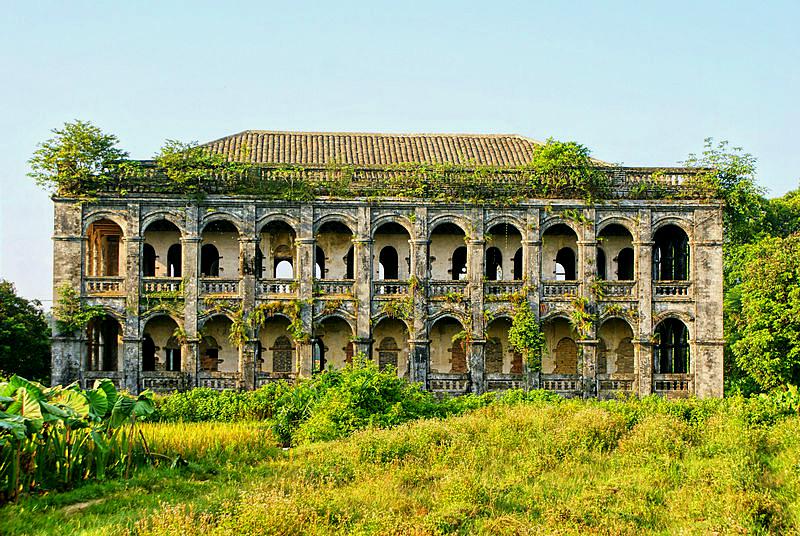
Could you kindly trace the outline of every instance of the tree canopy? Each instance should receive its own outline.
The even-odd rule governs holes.
[[[0,280],[0,375],[15,374],[47,382],[50,374],[50,330],[39,302],[27,300],[17,295],[14,285],[7,280]]]

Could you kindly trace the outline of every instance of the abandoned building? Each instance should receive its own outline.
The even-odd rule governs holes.
[[[693,171],[681,168],[634,168],[597,164],[611,179],[612,196],[604,199],[517,197],[503,204],[423,197],[395,188],[392,177],[420,165],[444,166],[449,170],[492,170],[483,179],[488,186],[509,184],[509,172],[529,163],[540,143],[517,135],[408,135],[245,131],[205,145],[230,160],[249,160],[266,174],[289,170],[308,178],[330,174],[332,162],[349,173],[349,180],[375,192],[368,195],[319,195],[304,199],[238,194],[219,183],[204,196],[190,197],[151,187],[158,179],[133,183],[123,191],[101,191],[91,203],[56,195],[54,243],[55,300],[64,283],[76,288],[85,304],[103,307],[104,315],[93,318],[84,331],[53,336],[53,383],[107,378],[133,392],[149,389],[162,392],[202,386],[217,389],[253,389],[271,381],[309,376],[330,367],[343,367],[359,353],[434,392],[451,394],[540,387],[569,396],[613,396],[617,393],[712,396],[722,396],[723,358],[722,307],[722,208],[719,200],[674,196],[635,196],[634,185],[655,181],[669,191],[679,191]],[[538,315],[546,343],[537,371],[508,342],[515,306],[520,300]],[[575,325],[576,308],[592,321]]]

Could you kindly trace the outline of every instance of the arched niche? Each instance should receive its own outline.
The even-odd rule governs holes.
[[[123,236],[122,228],[115,222],[109,219],[103,218],[94,221],[88,226],[86,235],[87,239],[86,245],[85,274],[91,277],[116,277],[124,274],[125,262],[121,247]]]
[[[542,235],[542,280],[565,280],[570,281],[577,279],[578,258],[577,235],[573,229],[564,223],[558,223],[547,228]]]
[[[445,221],[435,226],[431,231],[429,245],[429,256],[431,279],[436,280],[463,280],[467,278],[468,270],[468,253],[465,244],[465,233],[463,229],[454,223]]]
[[[339,369],[351,363],[354,355],[355,349],[352,339],[354,335],[352,327],[344,318],[335,315],[326,317],[316,326],[314,336],[317,341],[314,358],[314,364],[313,371],[318,372],[333,367]]]
[[[122,327],[119,321],[111,315],[106,315],[92,319],[87,326],[87,337],[86,346],[87,350],[85,366],[85,370],[92,371],[123,371],[123,363],[122,340],[123,334]]]
[[[542,372],[546,374],[565,375],[579,375],[579,359],[577,341],[578,337],[567,319],[560,317],[555,317],[545,321],[542,326],[542,330],[545,337],[546,350],[543,355],[542,364]]]
[[[410,276],[410,263],[411,259],[410,236],[405,227],[395,222],[386,222],[377,227],[373,235],[373,251],[377,261],[374,266],[374,277],[378,280],[407,280]]]
[[[231,221],[224,219],[217,219],[208,223],[203,229],[201,236],[201,248],[200,271],[202,277],[239,278],[239,256],[240,252],[239,241],[239,232],[236,226]]]
[[[353,278],[354,267],[353,262],[353,230],[343,222],[336,220],[330,220],[320,225],[315,236],[316,243],[315,254],[315,277],[322,279],[331,279],[336,280]]]
[[[230,336],[233,325],[231,319],[226,316],[219,315],[206,320],[201,329],[201,336],[199,348],[200,352],[200,367],[202,372],[239,372],[239,347],[230,341]]]
[[[432,325],[429,331],[430,345],[430,370],[434,373],[457,374],[464,374],[468,373],[467,352],[467,346],[463,336],[465,329],[462,323],[454,317],[444,316],[437,319]]]
[[[158,219],[149,222],[143,233],[142,276],[147,277],[181,277],[182,271],[182,254],[181,231],[173,222],[166,219]]]
[[[176,332],[179,326],[174,319],[166,315],[158,315],[151,318],[146,322],[142,331],[143,335],[142,352],[142,371],[180,371],[182,366],[182,349],[177,340]]]
[[[256,251],[255,268],[256,277],[270,279],[295,279],[296,253],[296,236],[294,228],[283,220],[273,219],[266,223],[259,232]]]
[[[373,356],[381,370],[391,366],[395,368],[399,377],[408,377],[408,363],[409,357],[408,330],[406,324],[400,320],[388,318],[383,318],[373,327],[372,336],[374,343]]]
[[[628,281],[635,279],[634,275],[635,269],[634,262],[633,237],[630,231],[620,223],[610,223],[602,228],[598,235],[598,275],[599,279]],[[603,251],[602,266],[600,266],[601,258],[600,251]]]
[[[490,227],[486,236],[485,255],[485,275],[488,280],[522,280],[522,236],[517,227],[507,223],[499,223]]]

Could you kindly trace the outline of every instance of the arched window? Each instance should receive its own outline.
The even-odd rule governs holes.
[[[600,248],[597,248],[597,272],[599,280],[607,280],[606,260],[606,256],[604,250]]]
[[[467,248],[464,246],[460,246],[454,251],[452,256],[451,273],[452,280],[463,280],[467,278]]]
[[[145,277],[154,277],[156,270],[156,253],[154,247],[146,242],[143,246],[142,265],[142,275]]]
[[[387,246],[382,248],[379,255],[379,279],[394,280],[399,279],[399,267],[398,254],[395,248],[391,246]]]
[[[345,279],[354,279],[354,248],[351,246],[348,251],[343,260],[346,268]]]
[[[513,280],[523,280],[523,248],[518,248],[513,258]]]
[[[679,227],[675,225],[666,225],[658,230],[655,234],[654,239],[653,262],[653,279],[658,280],[689,280],[689,241],[685,232]]]
[[[167,261],[168,277],[182,277],[182,248],[181,244],[173,244],[168,248]]]
[[[275,279],[294,279],[293,268],[291,261],[287,260],[281,260],[276,263],[275,269]]]
[[[154,342],[150,335],[145,334],[142,341],[142,371],[154,371],[156,367],[156,347]]]
[[[312,343],[312,373],[319,373],[324,371],[326,366],[325,349],[324,343],[323,343],[321,338],[315,338]]]
[[[631,248],[624,248],[619,253],[617,257],[617,272],[618,280],[625,281],[629,281],[634,279],[634,250]]]
[[[264,266],[264,256],[262,251],[260,245],[256,245],[255,260],[255,276],[260,279],[263,278]]]
[[[325,265],[325,254],[323,250],[320,246],[316,246],[315,251],[315,278],[320,279],[325,279],[326,270]]]
[[[378,349],[378,362],[380,370],[384,370],[390,366],[397,370],[398,364],[399,349],[394,337],[384,337]]]
[[[292,372],[292,356],[293,346],[289,338],[284,335],[280,335],[276,340],[271,350],[273,353],[273,364],[272,368],[273,372],[281,372],[285,373]]]
[[[570,248],[561,248],[557,253],[555,261],[556,263],[556,280],[566,280],[571,281],[576,279],[576,271],[575,252]]]
[[[489,247],[486,252],[486,259],[485,274],[488,280],[495,281],[502,280],[502,255],[500,250],[496,247]]]
[[[654,358],[655,372],[661,374],[684,374],[688,373],[690,361],[690,351],[688,330],[683,322],[674,318],[670,318],[659,323],[655,330],[656,340],[654,347]]]
[[[219,277],[220,260],[221,258],[216,247],[211,244],[204,244],[201,249],[201,275],[205,277]]]
[[[165,370],[170,371],[181,371],[181,346],[175,337],[170,337],[165,348]]]

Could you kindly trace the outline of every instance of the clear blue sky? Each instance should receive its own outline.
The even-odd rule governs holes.
[[[116,134],[133,157],[150,158],[167,138],[206,141],[246,129],[420,132],[517,133],[540,139],[551,137],[584,143],[601,159],[633,165],[672,165],[701,148],[705,136],[727,139],[759,157],[760,182],[775,196],[797,187],[800,168],[797,133],[800,122],[800,2],[674,2],[433,2],[215,2],[6,2],[0,30],[0,276],[12,280],[26,298],[51,299],[52,210],[49,198],[26,178],[27,161],[38,142],[48,138],[50,129],[76,118],[92,121],[105,130]]]

